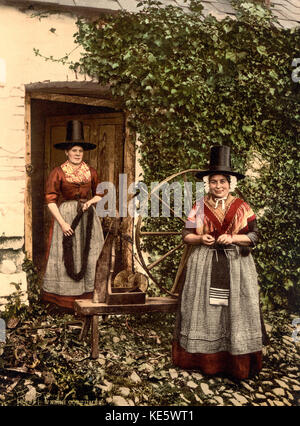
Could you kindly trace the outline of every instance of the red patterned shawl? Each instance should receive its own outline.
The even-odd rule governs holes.
[[[244,234],[249,232],[248,223],[256,219],[256,217],[251,207],[246,202],[239,198],[235,197],[233,197],[230,193],[225,204],[225,208],[224,212],[219,205],[215,210],[214,203],[209,195],[195,203],[188,217],[187,224],[187,228],[196,228],[196,233],[200,235],[205,234],[210,234],[216,238],[225,233],[233,235],[236,234]]]

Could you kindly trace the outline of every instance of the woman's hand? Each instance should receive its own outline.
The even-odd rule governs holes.
[[[102,197],[101,196],[95,195],[94,197],[83,204],[82,209],[84,211],[88,209],[92,204],[95,204],[100,201]]]
[[[223,234],[219,236],[217,240],[217,243],[221,244],[228,245],[233,243],[233,239],[232,235],[228,234]]]
[[[201,243],[205,245],[209,246],[213,244],[214,244],[215,240],[215,238],[209,234],[203,234],[201,237]]]
[[[62,231],[65,236],[71,236],[74,232],[70,225],[66,222],[63,222],[61,225],[61,227]]]
[[[82,206],[82,211],[86,211],[91,205],[92,203],[90,199],[89,201],[85,202]]]
[[[48,207],[51,213],[60,226],[64,235],[67,236],[69,236],[73,234],[74,232],[70,225],[67,223],[61,215],[59,211],[58,206],[54,203],[50,203],[49,202]]]

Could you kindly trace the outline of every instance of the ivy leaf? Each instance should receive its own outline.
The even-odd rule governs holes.
[[[236,53],[231,51],[227,51],[229,52],[226,52],[225,58],[232,61],[232,62],[236,62]]]
[[[270,92],[273,97],[275,93],[275,89],[273,88],[269,88],[269,92]]]
[[[253,130],[253,126],[249,125],[243,125],[242,128],[242,130],[248,133],[251,133]]]
[[[257,51],[262,55],[267,56],[267,54],[266,47],[264,46],[257,46]]]
[[[123,57],[124,60],[127,60],[131,58],[131,53],[132,52],[128,51],[127,52]]]

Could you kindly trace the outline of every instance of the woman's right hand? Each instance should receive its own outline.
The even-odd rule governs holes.
[[[61,225],[61,227],[62,231],[65,236],[71,236],[74,232],[70,225],[66,222],[63,222]]]
[[[210,246],[210,245],[214,244],[215,240],[215,238],[209,234],[203,234],[201,237],[201,242],[202,244]]]

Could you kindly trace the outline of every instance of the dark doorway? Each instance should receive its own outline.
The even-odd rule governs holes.
[[[50,171],[65,161],[64,151],[58,151],[53,148],[54,143],[63,141],[65,137],[66,122],[71,119],[81,119],[84,123],[85,139],[97,144],[97,149],[85,156],[85,161],[92,166],[97,169],[100,180],[113,180],[118,187],[118,175],[123,171],[124,114],[111,108],[73,103],[34,99],[31,99],[31,162],[32,172],[31,177],[32,199],[32,260],[39,271],[43,273],[45,251],[47,242],[48,230],[51,218],[44,202],[44,194],[45,182]]]

